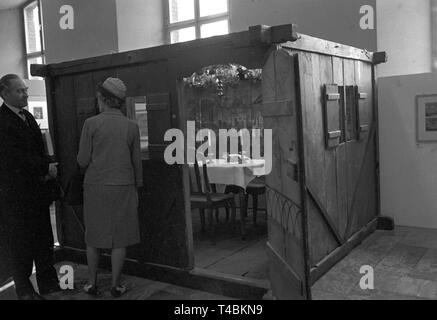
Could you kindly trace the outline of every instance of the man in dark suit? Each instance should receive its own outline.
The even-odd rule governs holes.
[[[48,294],[59,290],[59,283],[56,270],[53,266],[53,250],[54,242],[50,219],[49,203],[44,192],[44,184],[47,180],[56,178],[57,173],[56,164],[50,162],[49,158],[45,155],[44,144],[41,132],[33,116],[26,109],[28,97],[26,85],[22,79],[16,75],[7,75],[0,79],[0,95],[4,102],[0,109],[0,240],[7,253],[18,298],[24,300],[43,300],[41,296],[37,294],[29,280],[33,269],[33,262],[35,262],[37,283],[41,295]]]

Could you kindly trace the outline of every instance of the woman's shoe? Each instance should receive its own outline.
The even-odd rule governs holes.
[[[127,292],[127,288],[125,286],[119,285],[121,286],[113,287],[111,289],[111,294],[114,298],[118,298],[125,294]]]
[[[101,293],[95,285],[88,284],[84,286],[84,292],[92,296],[97,297],[101,295]]]

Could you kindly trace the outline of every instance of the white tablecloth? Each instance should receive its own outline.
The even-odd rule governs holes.
[[[225,160],[212,160],[207,163],[207,169],[209,181],[211,184],[228,185],[236,185],[245,189],[252,180],[259,176],[265,175],[265,160],[247,160],[243,163],[230,163]],[[202,163],[199,163],[199,168],[202,175]]]

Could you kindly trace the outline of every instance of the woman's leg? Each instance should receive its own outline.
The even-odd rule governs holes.
[[[115,249],[112,249],[111,257],[112,267],[112,287],[116,287],[120,285],[120,279],[126,255],[126,248],[119,248]]]
[[[89,274],[89,283],[94,286],[97,284],[97,273],[99,261],[100,251],[99,249],[87,246],[87,251],[88,270]]]

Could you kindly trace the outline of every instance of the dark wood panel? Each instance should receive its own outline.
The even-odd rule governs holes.
[[[53,117],[56,119],[55,141],[57,149],[57,156],[59,163],[58,169],[60,180],[65,189],[71,176],[75,171],[77,167],[78,135],[79,135],[77,123],[75,97],[74,82],[74,77],[61,77],[55,80],[54,97],[55,103],[50,107],[53,107]],[[61,212],[59,213],[63,227],[57,232],[61,234],[60,239],[60,245],[68,245],[83,244],[83,235],[78,226],[71,223],[72,219],[71,215],[71,211],[65,210],[65,206],[60,205]]]
[[[185,204],[182,168],[181,166],[170,166],[165,163],[154,161],[143,161],[143,171],[145,186],[141,191],[139,196],[140,200],[139,214],[141,238],[141,259],[147,262],[183,268],[193,268],[192,261],[193,252],[188,252],[188,237],[193,236],[188,234],[187,223],[185,213]]]
[[[75,105],[76,110],[77,132],[78,134],[77,138],[80,142],[80,137],[85,120],[90,117],[96,115],[96,103],[95,99],[96,93],[96,86],[94,82],[92,73],[87,73],[74,76],[74,83]]]

